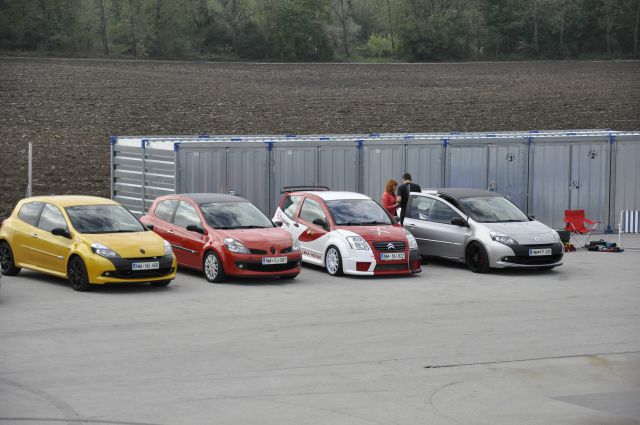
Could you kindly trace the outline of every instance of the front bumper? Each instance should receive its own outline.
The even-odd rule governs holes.
[[[492,242],[489,255],[491,262],[491,267],[500,268],[526,268],[553,267],[561,265],[564,252],[564,246],[560,243],[533,245],[506,245],[496,242]],[[544,249],[551,248],[551,255],[543,256],[529,256],[529,249]]]
[[[93,284],[118,283],[133,282],[148,282],[170,280],[175,279],[177,266],[175,256],[171,255],[169,256],[138,258],[127,258],[109,259],[96,255],[92,255],[91,259],[86,259],[85,262],[89,276],[89,281]],[[132,263],[145,263],[148,262],[159,262],[159,268],[151,270],[133,270]]]
[[[419,252],[415,249],[408,252],[408,259],[403,260],[387,261],[380,260],[380,253],[374,250],[367,251],[359,250],[351,250],[343,255],[343,271],[345,274],[366,276],[379,275],[409,275],[421,271]]]
[[[240,254],[232,253],[225,249],[224,250],[222,261],[224,270],[226,274],[231,276],[248,277],[293,276],[300,274],[301,269],[301,254],[299,251],[290,253],[270,256],[258,254]],[[286,257],[288,262],[281,264],[262,265],[262,257]]]

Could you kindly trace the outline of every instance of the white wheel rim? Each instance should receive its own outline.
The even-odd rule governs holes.
[[[327,252],[326,259],[326,267],[330,274],[334,274],[338,272],[340,262],[338,253],[336,249],[332,248]]]
[[[216,256],[213,254],[209,254],[205,260],[205,273],[207,277],[208,278],[212,280],[215,279],[218,273],[219,265]]]

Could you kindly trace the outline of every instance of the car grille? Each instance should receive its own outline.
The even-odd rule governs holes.
[[[515,256],[505,257],[505,261],[509,263],[517,264],[522,265],[541,265],[541,266],[555,263],[561,260],[563,256],[562,254],[557,254],[559,255],[543,256],[532,257],[526,256]]]
[[[380,264],[376,265],[374,271],[399,271],[408,270],[408,265],[407,263],[404,263],[400,264]]]
[[[122,279],[131,279],[148,278],[161,277],[169,274],[174,271],[173,267],[169,267],[153,270],[139,270],[135,271],[131,270],[119,270],[102,273],[104,277],[112,277]]]
[[[242,262],[235,262],[237,268],[244,270],[259,272],[274,272],[287,271],[299,267],[300,263],[299,261],[290,261],[284,264],[278,264],[264,265],[260,263]]]
[[[384,252],[405,251],[406,247],[406,242],[402,241],[386,241],[384,242],[373,242],[373,246],[377,250],[375,251]]]
[[[251,254],[264,255],[266,255],[266,251],[264,250],[256,249],[252,249],[250,248],[249,250]]]
[[[280,251],[281,254],[286,254],[292,252],[292,246],[285,248]]]

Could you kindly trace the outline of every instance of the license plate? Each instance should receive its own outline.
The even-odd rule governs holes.
[[[287,263],[287,257],[263,257],[262,260],[262,264],[265,265],[279,264],[283,264]]]
[[[150,270],[159,269],[159,262],[146,262],[142,263],[132,263],[132,269],[133,271],[144,270]]]
[[[403,260],[406,258],[404,252],[400,252],[398,253],[381,253],[380,255],[380,259],[389,261],[390,260]]]
[[[548,256],[552,254],[552,250],[550,248],[546,248],[544,249],[529,249],[529,256]]]

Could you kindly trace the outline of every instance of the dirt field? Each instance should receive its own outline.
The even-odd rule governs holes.
[[[34,194],[56,194],[73,193],[109,196],[109,135],[216,133],[220,134],[382,132],[477,131],[548,129],[607,128],[619,130],[640,130],[640,62],[550,62],[374,65],[342,64],[270,64],[24,59],[0,58],[0,217],[6,216],[26,191],[27,141],[34,141]]]

